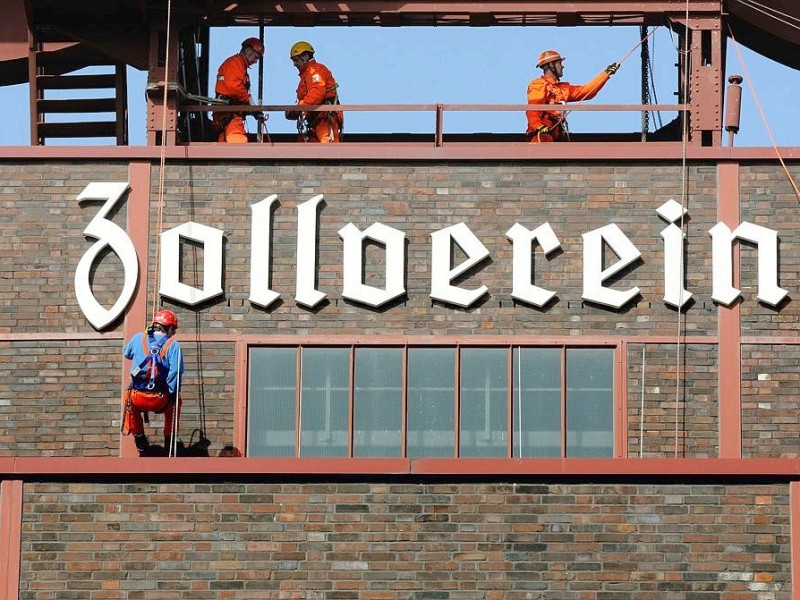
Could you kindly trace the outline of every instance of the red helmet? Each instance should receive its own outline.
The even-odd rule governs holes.
[[[173,327],[177,328],[178,324],[178,320],[176,315],[172,311],[164,309],[155,313],[153,320],[153,324],[158,324],[163,326],[167,328]]]
[[[242,43],[242,48],[249,47],[253,49],[257,54],[259,58],[263,58],[265,50],[265,46],[261,40],[257,38],[252,37],[245,39]]]
[[[547,50],[539,55],[537,65],[537,67],[542,67],[545,65],[558,60],[565,60],[557,51],[551,50]]]

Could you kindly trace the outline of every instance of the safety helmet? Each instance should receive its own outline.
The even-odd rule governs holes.
[[[171,310],[164,309],[155,313],[153,320],[153,324],[158,324],[163,326],[167,328],[173,327],[177,328],[178,324],[178,318]]]
[[[259,58],[263,58],[265,50],[265,46],[261,40],[257,38],[252,37],[245,39],[242,43],[242,48],[249,47],[255,51]]]
[[[290,58],[294,58],[306,52],[310,52],[312,55],[315,51],[311,44],[305,41],[298,41],[291,47],[290,52]]]
[[[554,61],[561,60],[563,61],[564,59],[557,51],[551,50],[547,50],[539,55],[537,64],[536,66],[540,68]]]

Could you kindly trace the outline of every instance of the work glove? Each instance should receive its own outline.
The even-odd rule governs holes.
[[[295,120],[295,121],[299,118],[301,113],[298,111],[286,111],[285,114],[285,118],[288,120]]]
[[[533,132],[536,134],[546,134],[550,133],[550,131],[549,127],[545,125],[541,125]]]
[[[611,63],[604,71],[610,75],[614,75],[620,67],[621,66],[617,63]]]

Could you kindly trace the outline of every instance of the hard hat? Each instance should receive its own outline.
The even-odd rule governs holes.
[[[311,44],[305,41],[299,41],[292,46],[290,50],[290,59],[298,56],[305,52],[309,52],[313,54],[315,52]]]
[[[249,47],[255,51],[259,58],[263,58],[265,50],[265,46],[261,40],[257,38],[252,37],[245,39],[242,43],[242,48]]]
[[[155,313],[153,320],[153,324],[158,324],[163,326],[167,328],[172,327],[178,327],[178,320],[176,315],[172,311],[164,309]]]
[[[545,65],[554,61],[561,60],[563,61],[564,59],[557,51],[551,50],[547,50],[539,55],[538,61],[536,67],[542,67]]]

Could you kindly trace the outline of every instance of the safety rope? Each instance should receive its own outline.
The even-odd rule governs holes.
[[[728,25],[728,30],[744,74],[744,78],[753,97],[756,106],[775,153],[789,181],[798,200],[800,201],[800,191],[783,158],[778,147],[771,128],[769,124],[759,98],[754,87],[745,63],[738,43],[729,24]]]
[[[640,420],[639,453],[639,458],[643,458],[644,446],[644,425],[645,403],[645,384],[646,362],[646,350],[647,344],[645,343],[642,347],[642,362],[641,373],[640,396]]]
[[[518,442],[518,458],[523,458],[522,418],[522,397],[523,393],[521,369],[522,347],[520,344],[517,349],[517,369],[518,391],[518,436],[517,434]]]
[[[649,55],[649,43],[647,41],[641,45],[641,102],[644,106],[650,104],[650,73],[648,69]],[[649,111],[645,110],[641,112],[642,121],[641,126],[642,134],[642,141],[646,141],[650,122],[649,115]],[[647,26],[643,24],[640,28],[640,36],[646,36],[647,32]]]
[[[167,120],[168,92],[166,83],[169,77],[170,69],[171,18],[172,10],[172,0],[167,0],[167,9],[164,72],[164,89],[162,110],[161,141],[157,201],[157,226],[156,247],[154,268],[155,274],[152,301],[152,313],[150,323],[154,321],[157,308],[160,283],[160,272],[161,236],[163,228],[164,188],[165,174],[166,152],[168,138],[167,131]],[[176,386],[175,403],[173,410],[173,416],[172,433],[168,450],[169,458],[177,455],[177,425],[180,408],[180,365],[178,365],[178,378]]]
[[[683,344],[683,296],[684,266],[683,253],[685,246],[684,237],[686,204],[688,197],[688,168],[687,157],[689,130],[689,112],[684,109],[681,113],[682,134],[681,169],[681,207],[679,225],[681,232],[681,252],[679,264],[679,293],[677,311],[676,351],[676,374],[674,428],[674,459],[679,457],[679,446],[680,412],[683,378],[682,360]],[[689,100],[691,64],[691,54],[689,50],[690,33],[689,20],[689,10],[690,0],[686,0],[685,5],[682,59],[679,63],[683,66],[683,94],[681,99],[683,104],[688,104]]]
[[[777,21],[794,29],[800,30],[800,18],[794,16],[783,12],[774,8],[755,1],[756,0],[732,0]]]
[[[164,88],[162,112],[161,141],[157,202],[157,227],[156,248],[154,268],[155,274],[152,301],[152,311],[150,323],[153,321],[158,303],[158,296],[160,284],[160,246],[163,221],[164,188],[167,139],[167,116],[168,96],[166,82],[169,76],[170,60],[171,22],[172,0],[167,0],[166,43],[164,70],[164,78],[165,84]]]
[[[630,51],[621,58],[621,59],[615,63],[620,66],[643,44],[660,28],[660,25],[653,28],[654,29],[632,47]],[[568,115],[575,111],[575,107],[574,109],[562,111],[561,116],[556,121],[552,128],[558,127],[565,123]],[[595,83],[589,90],[586,96],[592,96],[594,92],[600,88],[605,82],[601,83]],[[576,108],[581,106],[586,99],[584,98],[573,104]]]

